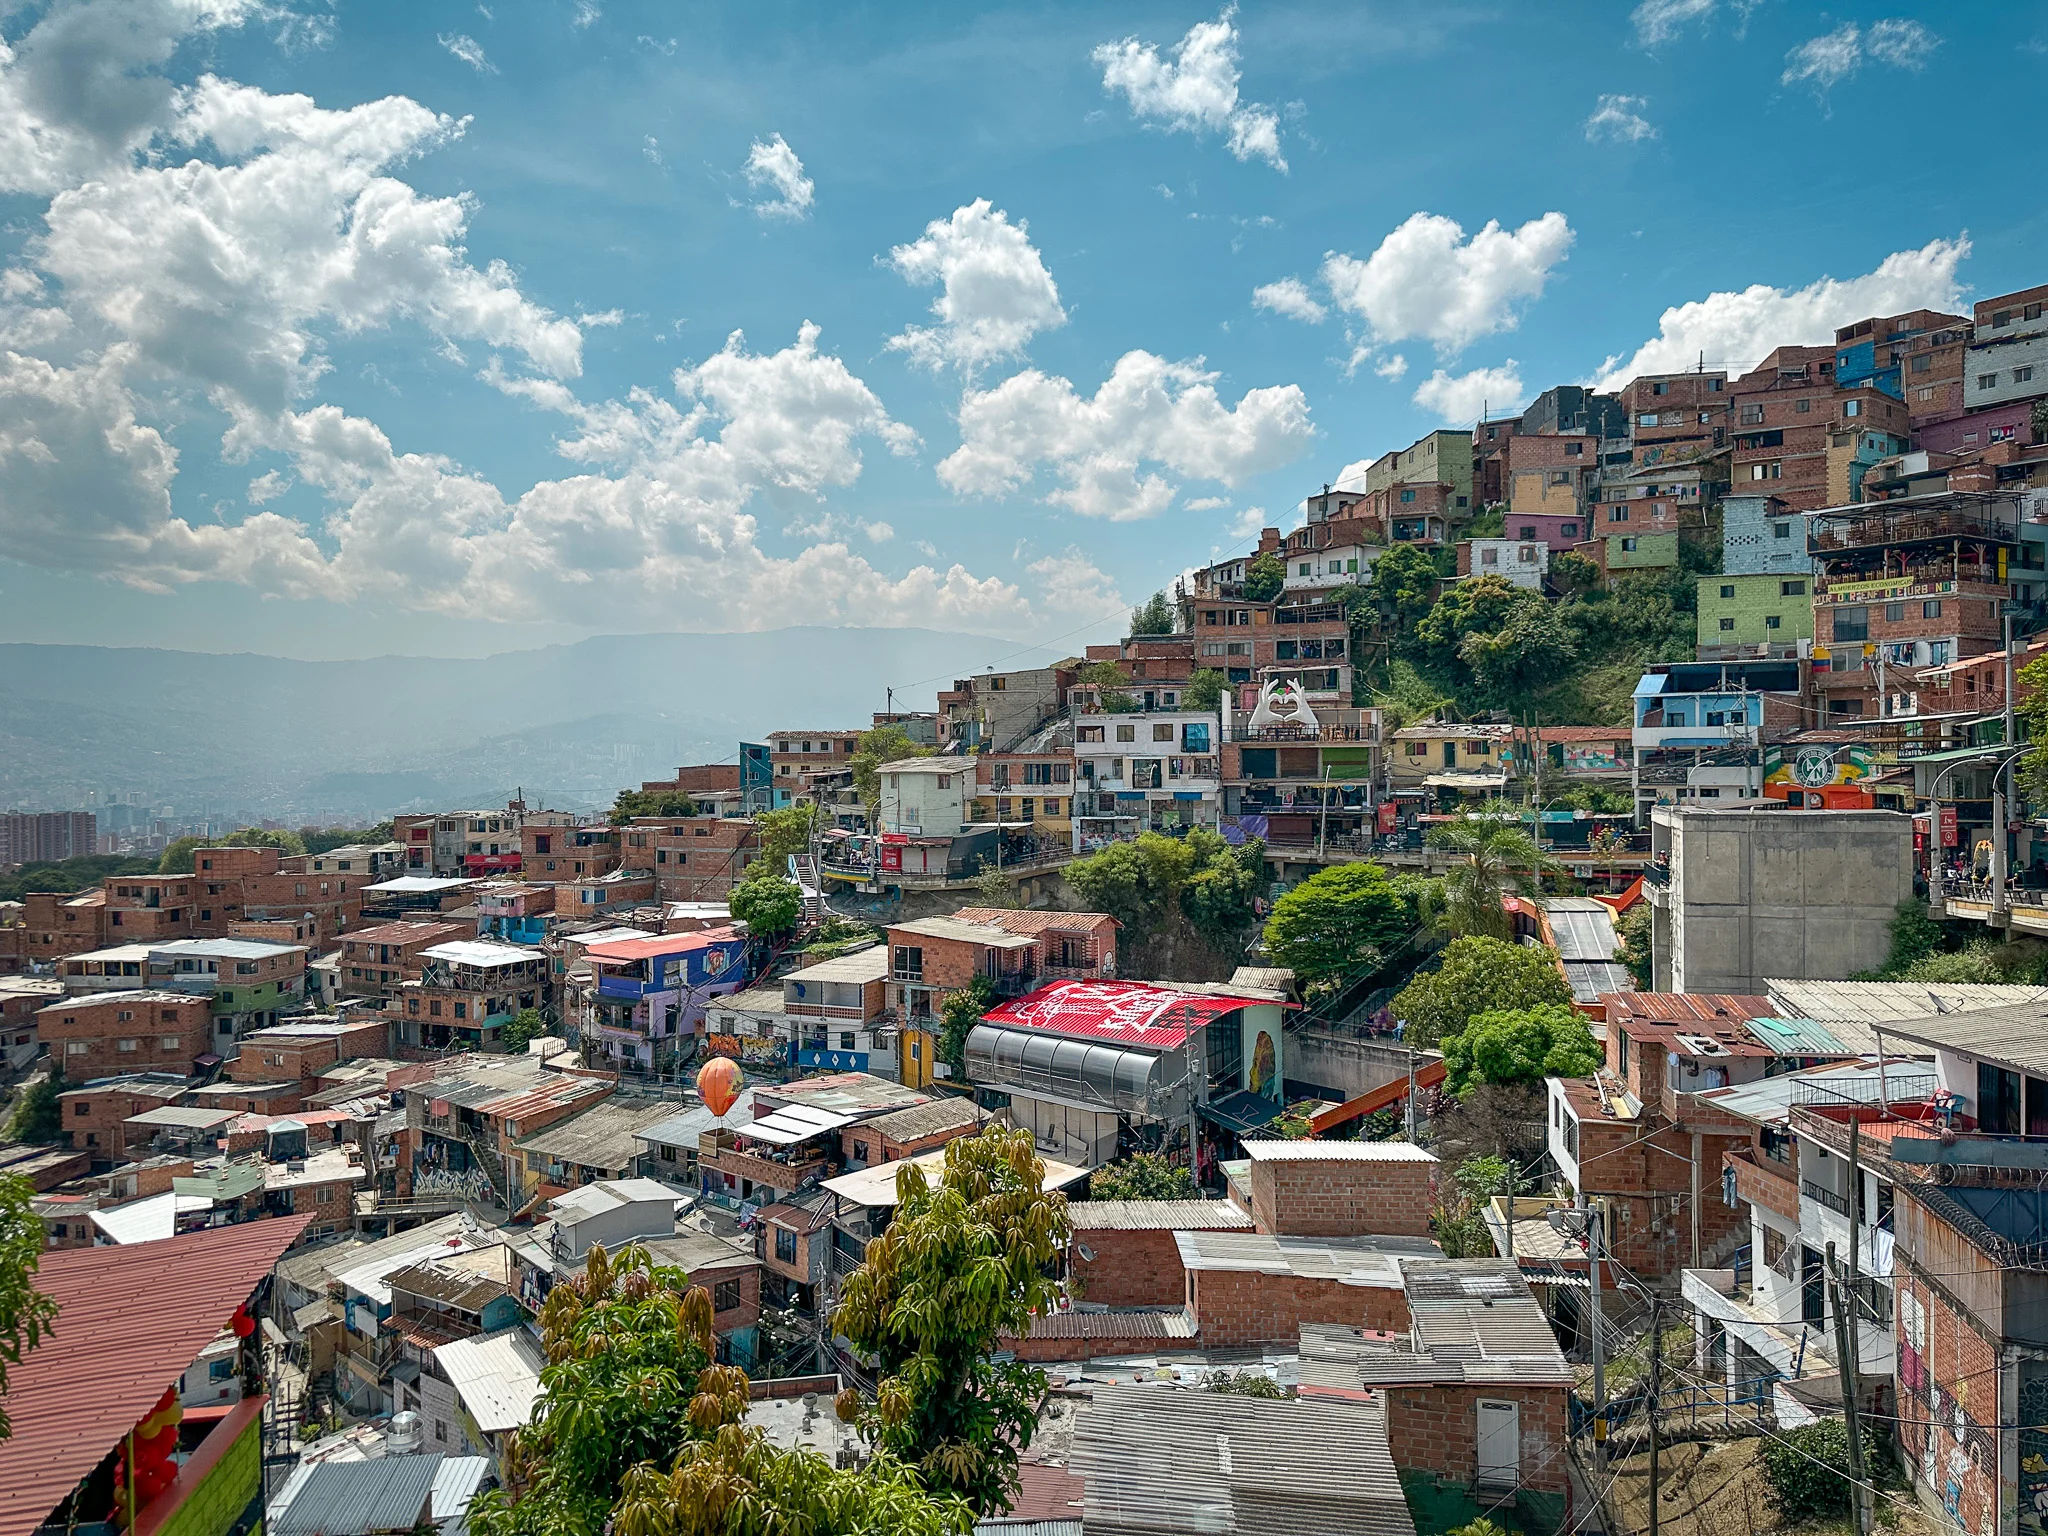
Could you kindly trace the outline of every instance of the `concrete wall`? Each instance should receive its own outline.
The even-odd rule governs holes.
[[[1332,1092],[1342,1102],[1407,1076],[1409,1056],[1408,1049],[1392,1042],[1359,1038],[1333,1031],[1316,1029],[1287,1030],[1285,1036],[1285,1074],[1291,1098],[1296,1084]],[[1432,1053],[1417,1053],[1418,1066],[1435,1057]]]
[[[1840,980],[1882,964],[1889,951],[1889,925],[1898,906],[1912,896],[1911,821],[1902,814],[1878,811],[1713,810],[1660,806],[1653,814],[1653,845],[1670,853],[1671,886],[1651,892],[1663,920],[1653,923],[1653,959],[1660,990],[1753,995],[1764,993],[1767,979]]]
[[[1813,637],[1812,581],[1804,574],[1721,575],[1702,576],[1698,580],[1697,646],[1703,649],[1724,645],[1790,644]],[[1778,620],[1775,628],[1766,622],[1772,617]]]

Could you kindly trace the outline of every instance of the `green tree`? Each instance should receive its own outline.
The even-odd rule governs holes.
[[[807,852],[810,846],[813,826],[820,814],[820,808],[812,802],[800,801],[782,808],[760,813],[754,819],[759,848],[757,863],[766,870],[780,875],[787,870],[789,857]]]
[[[1470,675],[1479,697],[1497,703],[1511,703],[1543,688],[1571,669],[1577,655],[1577,641],[1559,607],[1526,590],[1499,630],[1467,632],[1458,645],[1458,659]]]
[[[1614,922],[1620,943],[1615,957],[1627,968],[1636,987],[1641,990],[1651,990],[1653,986],[1652,912],[1648,900],[1638,902]]]
[[[1242,1396],[1267,1400],[1284,1400],[1292,1395],[1273,1378],[1256,1371],[1228,1371],[1219,1369],[1203,1373],[1200,1384],[1203,1389],[1213,1393]]]
[[[1129,680],[1124,672],[1116,663],[1106,660],[1089,663],[1077,669],[1074,675],[1075,684],[1097,688],[1100,706],[1105,712],[1120,713],[1133,711],[1138,705],[1127,687]]]
[[[1017,882],[991,860],[985,860],[973,881],[976,894],[976,906],[1015,910],[1024,908],[1026,904],[1022,891]]]
[[[1781,1521],[1787,1526],[1840,1518],[1850,1512],[1851,1481],[1846,1423],[1839,1419],[1821,1419],[1765,1438],[1760,1457],[1777,1502]]]
[[[1255,840],[1236,847],[1215,833],[1196,827],[1180,838],[1149,832],[1067,865],[1065,878],[1086,909],[1117,917],[1131,940],[1140,944],[1183,929],[1222,949],[1237,945],[1256,918],[1255,903],[1264,887],[1263,844]]]
[[[1503,900],[1511,893],[1530,895],[1540,893],[1540,874],[1562,868],[1503,807],[1495,806],[1478,814],[1464,814],[1431,830],[1429,844],[1464,856],[1444,874],[1444,924],[1452,934],[1509,937],[1513,928]]]
[[[869,808],[870,825],[874,825],[881,795],[880,770],[884,764],[936,755],[933,747],[916,742],[898,725],[883,725],[864,732],[857,738],[855,752],[849,761],[856,789],[863,804]]]
[[[1434,1236],[1448,1258],[1494,1257],[1496,1250],[1483,1216],[1485,1205],[1495,1193],[1508,1193],[1512,1168],[1504,1157],[1488,1156],[1467,1159],[1444,1176],[1441,1170],[1433,1181],[1435,1198],[1429,1215]]]
[[[1032,1318],[1051,1309],[1059,1292],[1050,1270],[1070,1231],[1064,1197],[1043,1191],[1044,1168],[1029,1132],[993,1128],[947,1144],[941,1178],[934,1185],[916,1165],[898,1173],[896,1216],[884,1233],[868,1243],[866,1261],[845,1282],[834,1328],[877,1364],[878,1388],[872,1403],[843,1402],[841,1416],[855,1419],[868,1441],[915,1470],[928,1487],[966,1500],[981,1515],[1004,1510],[1017,1489],[1017,1460],[1032,1438],[1046,1388],[1044,1373],[1033,1365],[991,1360],[1001,1335],[1027,1332]]]
[[[965,1048],[968,1036],[998,999],[994,981],[978,973],[968,986],[947,996],[941,1006],[941,1027],[938,1044],[939,1058],[950,1065],[956,1081],[964,1081],[966,1074]]]
[[[1198,668],[1191,675],[1181,691],[1180,699],[1181,707],[1186,710],[1212,712],[1218,710],[1227,682],[1226,673],[1212,668]]]
[[[505,1487],[481,1494],[469,1510],[469,1527],[480,1536],[704,1536],[726,1533],[904,1531],[923,1536],[967,1531],[972,1513],[955,1499],[935,1498],[886,1455],[860,1472],[839,1471],[815,1453],[779,1450],[744,1425],[750,1386],[743,1371],[715,1364],[711,1298],[678,1268],[653,1264],[644,1248],[628,1248],[614,1264],[601,1246],[592,1250],[584,1271],[553,1288],[539,1318],[546,1359],[532,1421],[514,1433],[505,1460]]]
[[[1553,554],[1549,562],[1548,577],[1553,587],[1570,597],[1592,591],[1602,585],[1603,575],[1600,566],[1587,557],[1570,551]]]
[[[127,858],[115,855],[89,855],[61,861],[29,863],[0,876],[0,901],[16,901],[31,893],[70,893],[85,890],[115,876],[158,872],[158,861],[153,858]]]
[[[1285,563],[1276,553],[1263,552],[1253,557],[1247,566],[1243,586],[1244,596],[1249,602],[1268,603],[1278,598],[1284,590],[1287,571]]]
[[[1450,1093],[1464,1098],[1477,1086],[1541,1082],[1545,1077],[1577,1078],[1591,1075],[1602,1063],[1602,1052],[1583,1015],[1573,1008],[1555,1003],[1521,1010],[1492,1010],[1474,1015],[1462,1030],[1442,1036],[1442,1048],[1447,1068],[1446,1087]]]
[[[2037,805],[2048,804],[2048,654],[2021,667],[2016,676],[2014,706],[2017,717],[2025,725],[2024,738],[2031,744],[2017,771],[2029,799]]]
[[[609,825],[620,826],[637,817],[685,817],[697,815],[699,808],[692,797],[679,789],[621,789],[608,816]]]
[[[1572,994],[1560,970],[1555,950],[1539,946],[1523,946],[1480,935],[1454,939],[1442,952],[1438,968],[1418,975],[1391,1001],[1391,1012],[1406,1025],[1403,1038],[1409,1044],[1426,1047],[1465,1029],[1476,1015],[1499,1010],[1526,1010],[1552,1004],[1569,1006]]]
[[[539,1009],[530,1007],[520,1009],[509,1023],[502,1028],[499,1034],[499,1042],[503,1049],[512,1054],[523,1054],[532,1040],[547,1034],[545,1019]]]
[[[313,854],[323,854],[337,848],[390,841],[391,824],[387,822],[372,828],[331,827],[325,828],[304,827],[300,829],[299,836],[306,852]]]
[[[1163,590],[1154,593],[1148,600],[1131,611],[1130,632],[1131,636],[1157,636],[1173,634],[1177,628],[1177,615],[1174,607]]]
[[[52,1330],[57,1319],[56,1303],[36,1290],[34,1283],[47,1237],[41,1219],[32,1208],[36,1191],[26,1178],[0,1174],[0,1441],[10,1436],[13,1427],[5,1408],[10,1370]]]
[[[1169,1161],[1162,1153],[1139,1152],[1126,1159],[1094,1170],[1089,1179],[1090,1199],[1101,1201],[1142,1200],[1184,1200],[1197,1198],[1199,1190],[1193,1171],[1184,1165]]]
[[[196,849],[205,844],[207,840],[194,836],[185,836],[173,840],[165,846],[156,870],[161,874],[189,874],[194,872],[194,856]]]
[[[732,888],[727,901],[731,915],[747,923],[751,935],[772,938],[795,930],[801,917],[803,903],[802,890],[792,881],[775,873],[757,873]]]
[[[1375,559],[1367,588],[1383,628],[1398,648],[1404,648],[1414,640],[1417,630],[1432,609],[1442,577],[1430,555],[1413,545],[1395,544]]]
[[[51,1065],[45,1073],[29,1081],[16,1102],[6,1128],[7,1139],[19,1142],[34,1143],[56,1141],[63,1132],[59,1095],[67,1089],[59,1066],[53,1057]]]
[[[1292,969],[1305,988],[1323,992],[1377,969],[1389,952],[1406,942],[1416,925],[1417,913],[1395,880],[1377,863],[1334,865],[1319,871],[1278,899],[1264,928],[1264,946],[1274,963]]]

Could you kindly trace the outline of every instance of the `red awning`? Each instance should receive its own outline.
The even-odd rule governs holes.
[[[0,1536],[28,1536],[149,1410],[221,1331],[312,1218],[300,1216],[257,1221],[130,1245],[47,1252],[34,1285],[60,1306],[54,1330],[13,1369],[6,1404],[14,1431],[0,1446]]]
[[[1001,1004],[983,1016],[988,1024],[1157,1049],[1170,1049],[1184,1043],[1189,1034],[1211,1020],[1244,1007],[1273,1002],[1271,998],[1194,993],[1133,982],[1067,981],[1052,982],[1018,999]]]

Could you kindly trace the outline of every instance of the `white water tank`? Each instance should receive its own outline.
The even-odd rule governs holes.
[[[395,1414],[389,1422],[385,1445],[386,1454],[394,1456],[413,1453],[419,1448],[421,1437],[421,1416],[415,1411],[407,1410]]]

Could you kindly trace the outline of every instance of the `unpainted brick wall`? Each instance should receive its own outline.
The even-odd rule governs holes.
[[[1323,1236],[1390,1235],[1429,1237],[1430,1177],[1438,1165],[1433,1161],[1286,1160],[1254,1160],[1251,1171],[1253,1214],[1258,1231],[1282,1235]]]
[[[1296,1342],[1303,1322],[1335,1323],[1386,1331],[1406,1332],[1412,1324],[1404,1293],[1400,1288],[1343,1284],[1339,1281],[1238,1271],[1201,1270],[1188,1274],[1188,1305],[1198,1324],[1200,1347],[1205,1349]]]
[[[1563,1387],[1483,1387],[1428,1385],[1385,1390],[1390,1450],[1397,1469],[1427,1470],[1470,1486],[1477,1476],[1477,1404],[1480,1400],[1513,1401],[1518,1405],[1520,1477],[1523,1488],[1558,1493],[1566,1492],[1567,1389]]]

